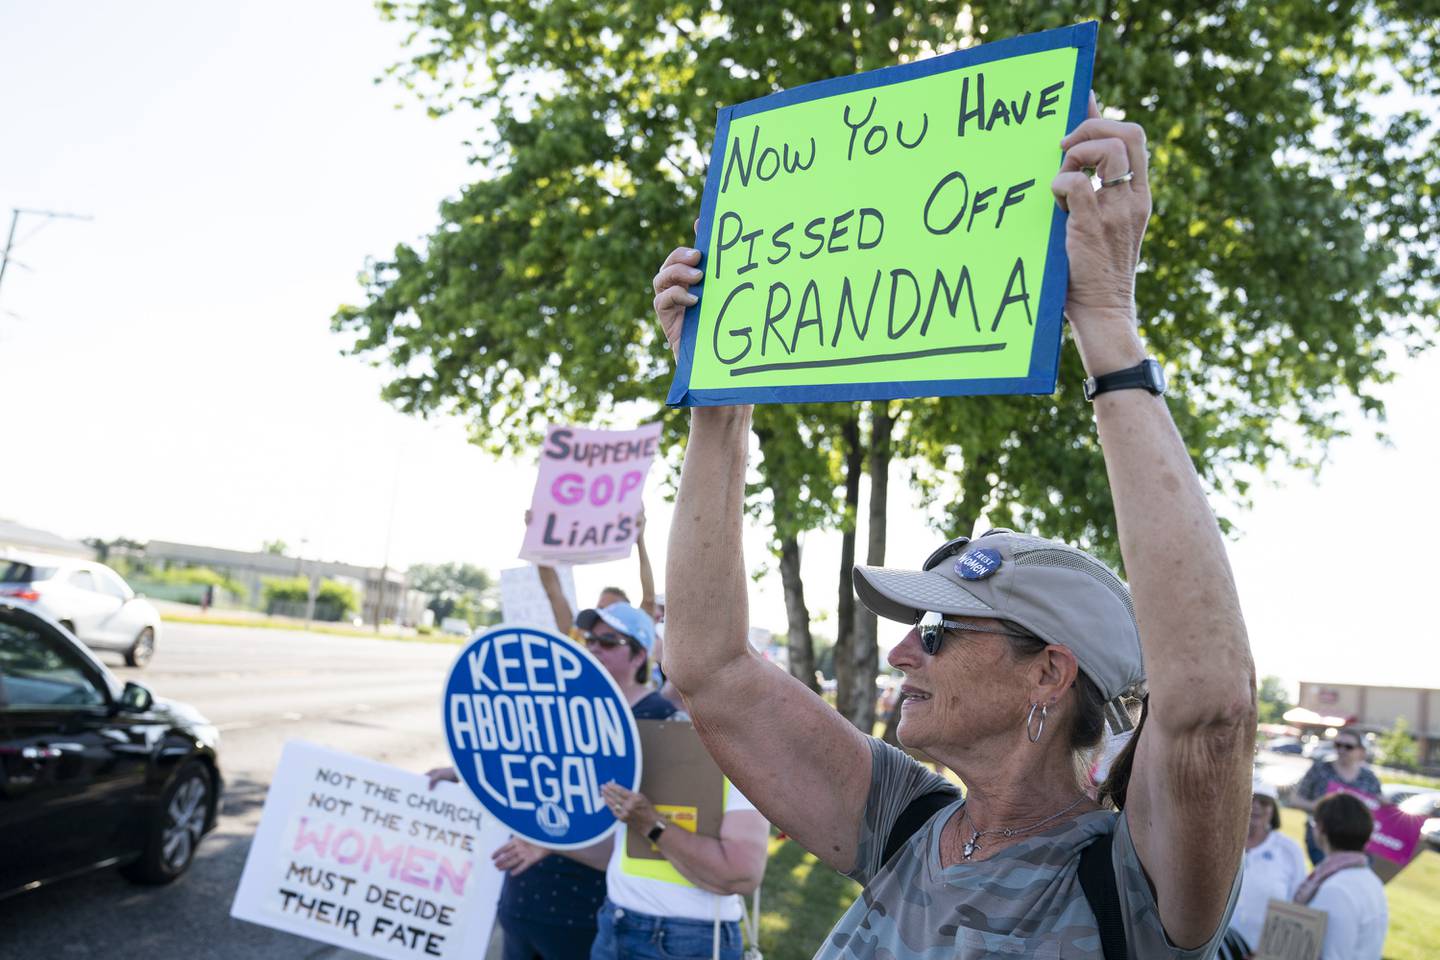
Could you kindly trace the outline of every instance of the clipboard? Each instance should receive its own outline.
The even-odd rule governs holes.
[[[724,776],[704,747],[691,722],[687,720],[637,720],[643,760],[640,791],[658,810],[672,819],[671,829],[686,829],[705,836],[718,837],[723,816]],[[626,856],[639,859],[664,860],[663,855],[653,847],[644,834],[626,830]]]

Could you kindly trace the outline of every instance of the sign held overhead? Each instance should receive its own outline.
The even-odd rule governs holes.
[[[659,447],[660,424],[656,423],[625,432],[550,425],[540,452],[539,472],[520,558],[543,564],[574,564],[602,562],[626,558],[638,537],[645,479]]]
[[[703,279],[689,291],[701,300],[686,313],[677,370],[667,401],[673,405],[866,400],[939,395],[1054,392],[1068,266],[1064,248],[1064,217],[1048,187],[1060,165],[1059,141],[1085,117],[1098,26],[1094,22],[991,43],[922,61],[812,84],[720,110],[697,236]]]

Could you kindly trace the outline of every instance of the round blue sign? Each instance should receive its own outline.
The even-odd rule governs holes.
[[[460,654],[450,672],[444,693],[443,718],[446,738],[457,772],[486,810],[518,836],[549,848],[568,849],[587,846],[609,835],[618,824],[599,794],[602,784],[613,781],[631,790],[638,789],[641,773],[639,736],[631,710],[616,681],[587,650],[553,633],[532,628],[500,626],[475,638]]]

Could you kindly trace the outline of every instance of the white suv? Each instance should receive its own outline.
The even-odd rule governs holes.
[[[129,665],[143,668],[153,655],[160,626],[160,616],[153,604],[135,594],[119,575],[101,563],[38,555],[0,557],[0,602],[31,607],[57,621],[91,649],[120,651]]]

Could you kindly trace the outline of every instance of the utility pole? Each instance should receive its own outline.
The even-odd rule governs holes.
[[[11,259],[10,254],[14,245],[14,238],[20,217],[24,214],[41,217],[48,219],[70,219],[86,221],[94,220],[92,216],[60,212],[20,208],[12,208],[12,221],[10,225],[4,250],[0,257],[0,283],[2,283],[7,266]]]
[[[397,451],[397,459],[388,520],[384,551],[380,573],[374,623],[377,634],[380,630],[388,589],[389,557],[393,539],[393,533],[400,480],[403,463],[403,444]],[[402,591],[397,611],[397,620],[400,612],[399,606],[403,606],[404,595]]]

